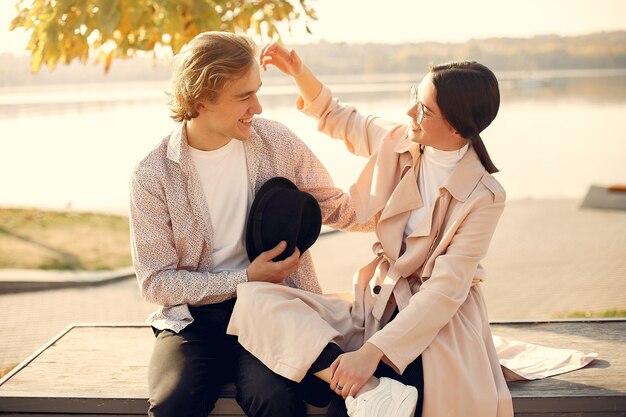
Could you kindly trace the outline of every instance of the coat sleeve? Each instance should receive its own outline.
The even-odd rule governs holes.
[[[246,270],[216,273],[200,272],[179,268],[179,259],[175,245],[170,216],[166,202],[164,190],[156,174],[146,170],[136,170],[132,176],[130,186],[130,220],[132,257],[138,281],[143,298],[151,303],[163,306],[171,306],[184,304],[199,305],[220,302],[235,296],[237,284],[247,281]]]
[[[318,97],[310,103],[305,103],[302,97],[298,98],[297,106],[304,114],[318,119],[318,130],[333,138],[342,140],[350,152],[358,156],[369,157],[378,149],[381,141],[389,135],[390,131],[399,126],[397,123],[391,122],[375,116],[361,114],[353,105],[340,103],[337,99],[333,98],[332,93],[328,87],[324,85]]]
[[[488,202],[478,202],[474,209],[468,214],[460,225],[445,252],[436,258],[431,276],[421,286],[419,291],[412,296],[408,306],[401,311],[394,319],[370,338],[369,342],[381,349],[387,358],[401,372],[427,348],[439,332],[452,318],[468,296],[471,284],[480,262],[485,256],[498,221],[504,209],[504,202],[492,199]]]
[[[374,218],[362,224],[357,220],[356,211],[350,194],[335,186],[330,175],[324,166],[307,145],[294,134],[290,132],[290,142],[293,148],[292,153],[294,157],[295,182],[298,188],[309,193],[315,197],[320,206],[323,224],[341,230],[366,232],[374,230],[375,226]]]

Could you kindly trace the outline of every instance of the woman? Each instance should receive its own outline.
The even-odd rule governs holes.
[[[496,118],[500,99],[497,79],[487,67],[474,62],[456,62],[435,66],[411,92],[408,124],[399,124],[360,114],[352,105],[340,104],[302,62],[297,53],[274,43],[264,48],[259,59],[264,70],[270,63],[294,79],[300,91],[298,108],[318,120],[320,131],[344,141],[350,152],[370,159],[351,191],[360,222],[377,219],[375,259],[356,273],[354,303],[272,285],[243,284],[238,287],[238,301],[227,332],[238,335],[241,344],[274,371],[297,382],[309,373],[328,381],[332,390],[344,398],[350,416],[361,416],[383,408],[390,415],[413,415],[411,394],[404,385],[418,387],[417,416],[513,416],[512,401],[492,341],[485,302],[479,285],[485,275],[481,264],[504,206],[505,192],[491,174],[497,171],[479,135]],[[338,411],[336,404],[329,407],[329,414]]]

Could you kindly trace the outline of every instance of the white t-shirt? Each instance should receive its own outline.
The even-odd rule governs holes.
[[[190,147],[190,154],[205,195],[214,233],[212,245],[212,273],[245,269],[250,263],[246,254],[244,238],[245,226],[250,203],[247,167],[243,142],[233,138],[228,144],[216,150],[210,151],[203,151]]]
[[[412,211],[408,220],[404,233],[404,238],[410,235],[429,212],[435,201],[439,195],[439,189],[455,169],[458,163],[469,149],[467,144],[458,150],[450,151],[443,151],[428,146],[424,147],[423,153],[420,159],[420,164],[417,185],[424,204],[421,208],[416,209]]]

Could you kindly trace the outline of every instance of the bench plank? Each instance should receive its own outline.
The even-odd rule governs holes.
[[[150,327],[142,325],[72,325],[0,380],[0,414],[7,417],[19,412],[21,417],[45,415],[49,417],[67,415],[79,416],[118,415],[147,415],[147,367],[154,338]],[[547,346],[577,349],[586,352],[599,352],[599,358],[583,369],[541,380],[509,383],[517,415],[521,417],[573,416],[623,416],[626,411],[626,359],[625,350],[626,320],[604,320],[568,321],[557,322],[517,323],[493,323],[491,327],[494,334]],[[234,386],[226,386],[211,416],[225,416],[242,415],[234,399]],[[309,407],[309,415],[324,415],[324,409]]]

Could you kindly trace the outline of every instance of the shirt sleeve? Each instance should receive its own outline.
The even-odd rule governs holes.
[[[398,313],[396,317],[383,328],[373,335],[368,341],[377,346],[401,373],[411,363],[427,348],[439,332],[452,318],[468,296],[472,282],[480,261],[484,258],[498,221],[504,209],[504,201],[492,201],[488,203],[484,202],[468,214],[457,230],[450,244],[444,253],[436,258],[430,278],[423,283],[419,291],[412,296],[408,306]]]
[[[293,147],[293,154],[295,158],[295,182],[299,189],[313,195],[318,202],[322,213],[322,224],[341,230],[366,232],[373,231],[375,227],[374,218],[362,224],[357,220],[356,211],[350,194],[335,186],[330,175],[324,166],[305,143],[292,133],[290,141]]]
[[[319,95],[311,102],[307,104],[300,95],[297,102],[298,109],[305,114],[318,119],[318,130],[333,138],[343,140],[348,150],[357,156],[369,157],[377,150],[382,140],[387,137],[393,129],[398,128],[399,124],[374,116],[361,114],[353,105],[340,103],[337,99],[333,98],[331,90],[324,85]]]
[[[237,284],[248,281],[246,270],[232,271],[217,273],[199,272],[179,268],[180,260],[175,246],[170,214],[166,203],[164,190],[156,174],[145,170],[137,170],[132,176],[130,186],[130,212],[131,248],[133,261],[142,296],[148,302],[163,306],[172,306],[184,304],[193,305],[200,305],[221,302],[235,296]]]

